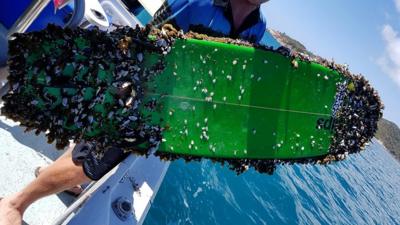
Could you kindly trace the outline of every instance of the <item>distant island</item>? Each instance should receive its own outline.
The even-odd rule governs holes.
[[[393,154],[396,159],[400,161],[400,130],[398,126],[394,123],[390,121],[385,119],[381,119],[378,123],[378,130],[375,136],[378,140],[382,142],[382,143],[389,152]]]
[[[378,122],[378,130],[375,136],[385,147],[396,159],[400,161],[400,128],[394,123],[383,118]],[[320,58],[320,56],[316,55],[309,51],[307,49],[303,44],[296,40],[292,38],[285,33],[270,29],[270,33],[284,46],[288,48],[297,52],[305,53],[313,58]]]
[[[269,29],[269,31],[275,39],[277,39],[280,44],[288,48],[297,52],[304,53],[314,58],[319,57],[306,49],[306,48],[303,44],[287,35],[286,33],[281,32],[271,29]]]

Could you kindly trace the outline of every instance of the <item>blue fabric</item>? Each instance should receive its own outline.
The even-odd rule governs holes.
[[[62,26],[65,24],[64,19],[68,18],[73,9],[69,5],[61,9],[54,13],[54,4],[52,0],[50,2],[33,22],[29,27],[27,31],[36,31],[44,29],[49,23],[56,24]],[[32,2],[37,0],[5,0],[1,1],[0,14],[0,21],[6,29],[10,29],[15,22],[23,13],[30,4]]]
[[[189,31],[189,27],[199,25],[225,35],[226,36],[230,36],[232,27],[231,23],[227,17],[225,11],[226,7],[216,5],[213,0],[167,0],[166,3],[170,12],[169,17],[163,19],[167,21],[174,20],[175,24],[181,29],[186,32]],[[239,33],[239,38],[245,40],[276,48],[281,46],[271,35],[266,28],[267,27],[266,20],[260,12],[259,17],[257,21],[249,27]]]

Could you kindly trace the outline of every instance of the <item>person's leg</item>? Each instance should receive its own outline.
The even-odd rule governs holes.
[[[59,157],[55,162],[67,158],[71,159],[73,157],[72,155],[72,151],[76,145],[77,144],[71,144],[66,152]],[[66,190],[64,190],[69,192],[69,194],[77,195],[76,196],[80,194],[83,190],[80,184],[78,184],[73,187]],[[38,171],[36,172],[35,170],[35,176],[37,177],[51,165],[46,165],[48,166],[41,166],[37,168]]]
[[[75,197],[79,196],[83,191],[84,190],[82,186],[83,185],[77,185],[64,191],[66,193]],[[49,165],[45,166],[43,166],[37,167],[35,171],[34,170],[35,177],[38,177]]]
[[[22,216],[24,212],[30,204],[43,197],[60,192],[85,182],[89,182],[90,180],[85,174],[81,165],[77,165],[73,162],[71,153],[74,146],[70,146],[67,152],[44,170],[40,174],[37,178],[20,191],[12,195],[6,197],[0,201],[0,225],[20,225],[22,222]]]

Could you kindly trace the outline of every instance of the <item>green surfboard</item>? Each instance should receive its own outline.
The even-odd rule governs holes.
[[[2,113],[29,128],[48,133],[50,143],[55,139],[59,147],[65,146],[70,138],[76,141],[97,141],[103,147],[115,144],[130,151],[148,153],[145,149],[157,143],[157,154],[170,159],[174,156],[199,158],[203,157],[224,160],[272,160],[278,161],[319,160],[333,155],[332,160],[342,159],[344,155],[362,150],[376,131],[376,124],[381,115],[382,106],[377,94],[364,78],[352,75],[344,68],[327,61],[316,62],[303,55],[286,55],[274,50],[218,41],[202,40],[184,37],[173,37],[158,33],[149,35],[149,31],[128,28],[118,29],[110,34],[98,31],[70,30],[51,27],[44,31],[17,35],[16,39],[10,42],[10,92],[3,97],[5,103]],[[139,87],[124,95],[120,94],[121,84]],[[139,143],[137,139],[149,141],[153,144]]]
[[[344,77],[337,72],[317,64],[298,61],[298,68],[294,69],[290,60],[279,54],[249,47],[193,39],[177,40],[166,59],[166,70],[153,81],[157,88],[148,93],[148,97],[157,97],[163,106],[160,117],[165,118],[164,125],[170,127],[163,134],[164,140],[158,151],[208,157],[266,159],[281,159],[314,157],[328,154],[332,136],[332,130],[318,127],[319,121],[330,121],[336,93],[336,83],[344,81]]]

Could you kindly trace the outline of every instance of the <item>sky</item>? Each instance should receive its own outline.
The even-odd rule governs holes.
[[[272,0],[267,3],[263,4],[261,8],[267,20],[268,27],[285,33],[304,44],[309,51],[328,59],[334,59],[336,63],[348,64],[352,72],[356,74],[362,73],[378,92],[385,106],[384,118],[391,120],[400,126],[400,11],[400,0],[367,0],[359,1],[337,0]]]

